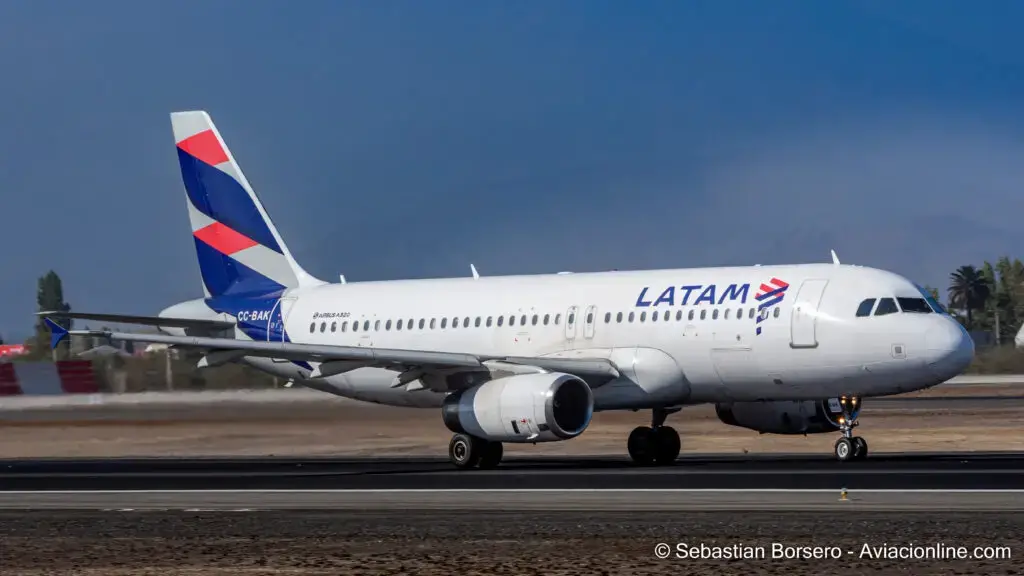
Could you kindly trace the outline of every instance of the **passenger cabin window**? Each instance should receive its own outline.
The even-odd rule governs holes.
[[[621,323],[623,319],[623,314],[622,312],[618,312],[616,315],[616,321],[617,323]]]
[[[682,317],[682,310],[677,310],[676,315],[676,321],[681,321]]]
[[[337,322],[332,322],[331,327],[331,333],[336,332],[337,328]]]
[[[872,310],[874,306],[876,299],[874,298],[869,298],[862,301],[859,305],[856,312],[856,317],[865,317],[870,316]]]
[[[481,317],[476,317],[474,325],[476,327],[480,327],[481,323]]]
[[[386,332],[391,330],[392,321],[391,320],[387,320],[385,327]]]
[[[431,317],[429,325],[430,329],[434,329],[436,325],[436,319]]]
[[[694,310],[690,310],[688,314],[688,320],[694,320],[694,316],[695,314]]]
[[[548,325],[550,320],[550,314],[545,314],[543,318],[543,323],[544,325]]]
[[[933,313],[932,309],[924,298],[908,298],[898,297],[897,300],[900,308],[906,313]]]
[[[447,325],[447,319],[446,317],[441,319],[440,327],[441,329],[445,329]]]
[[[881,298],[879,302],[874,314],[876,316],[886,315],[900,312],[893,298]]]
[[[486,327],[491,327],[492,325],[492,321],[493,317],[489,316],[488,316],[486,320]]]
[[[773,315],[775,318],[779,318],[780,317],[781,309],[777,307],[774,310]]]
[[[459,320],[456,316],[452,321],[452,327],[454,328],[458,328],[459,324]]]
[[[396,326],[396,330],[402,330],[403,324],[403,319],[399,319],[397,322]]]
[[[611,322],[611,314],[610,312],[606,312],[604,322],[607,324]]]

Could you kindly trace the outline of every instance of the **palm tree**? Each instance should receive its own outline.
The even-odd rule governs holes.
[[[967,316],[967,328],[973,328],[973,311],[983,309],[991,294],[991,289],[982,273],[975,266],[967,265],[959,268],[951,274],[951,284],[948,290],[950,306],[963,310]]]

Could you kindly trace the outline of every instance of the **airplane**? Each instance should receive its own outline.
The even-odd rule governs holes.
[[[503,457],[503,444],[568,441],[586,432],[596,411],[651,410],[651,424],[633,429],[625,444],[632,461],[641,465],[664,465],[676,461],[682,447],[679,435],[665,420],[686,406],[714,403],[720,422],[770,434],[838,433],[833,455],[841,462],[866,459],[868,442],[854,434],[863,398],[896,394],[935,386],[963,372],[974,357],[974,343],[962,327],[918,284],[890,271],[834,262],[823,263],[497,276],[472,277],[329,283],[312,276],[297,263],[207,112],[171,112],[171,120],[204,296],[167,307],[156,316],[44,312],[54,347],[72,334],[165,345],[201,353],[198,369],[239,361],[308,388],[361,401],[440,410],[441,421],[452,433],[447,456],[457,469],[495,468]],[[150,325],[160,332],[143,334],[108,330],[64,330],[56,320],[62,317]]]

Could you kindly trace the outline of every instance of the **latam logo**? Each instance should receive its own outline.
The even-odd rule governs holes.
[[[781,304],[789,287],[788,283],[777,278],[773,278],[767,283],[761,284],[755,298],[758,303],[758,309],[756,335],[760,335],[762,331],[761,323],[768,317],[768,310],[773,306]]]

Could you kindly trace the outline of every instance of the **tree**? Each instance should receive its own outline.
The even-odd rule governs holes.
[[[972,265],[964,265],[951,274],[951,284],[948,290],[950,306],[963,311],[966,316],[966,325],[968,329],[974,329],[974,311],[983,310],[991,295],[991,290],[988,280],[982,272]]]
[[[38,311],[42,312],[47,311],[69,312],[71,307],[64,299],[62,281],[55,271],[51,270],[38,279],[37,299]],[[49,349],[50,337],[50,330],[45,324],[41,316],[36,323],[33,349],[32,353],[34,357],[42,357],[43,351]],[[69,348],[66,341],[51,353],[55,362],[61,355],[66,356]],[[72,328],[73,322],[69,319],[53,319],[56,323],[68,330]]]

